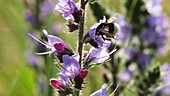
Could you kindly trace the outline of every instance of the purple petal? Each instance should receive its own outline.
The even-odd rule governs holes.
[[[72,14],[63,14],[63,17],[67,20],[73,20],[74,18]]]
[[[61,58],[63,58],[64,65],[61,70],[60,74],[64,74],[64,75],[73,79],[75,78],[75,76],[79,74],[80,70],[80,66],[77,60],[79,57],[77,54],[74,54],[73,57],[69,57],[69,55],[65,55]]]
[[[108,92],[107,88],[107,84],[103,84],[101,89],[91,94],[90,96],[105,96]]]
[[[76,6],[75,2],[74,2],[71,0],[60,0],[58,4],[56,5],[55,9],[63,15],[63,16],[66,20],[73,19],[72,12],[73,14],[76,8]]]
[[[48,35],[47,31],[45,30],[43,30],[44,33],[48,39],[48,43],[52,45],[54,45],[56,43],[60,42],[66,45],[64,41],[61,39],[57,37],[52,35]]]
[[[103,47],[96,49],[98,48],[91,48],[89,52],[90,56],[87,61],[87,62],[91,62],[94,61],[96,63],[101,63],[108,59],[109,57],[109,53],[108,53],[106,48],[101,48]]]

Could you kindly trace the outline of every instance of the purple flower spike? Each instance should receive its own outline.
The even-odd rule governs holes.
[[[102,63],[103,62],[109,58],[109,53],[108,53],[106,48],[101,48],[103,47],[99,48],[98,49],[96,48],[91,48],[89,52],[89,56],[87,58],[87,63],[90,64],[92,62],[98,63]]]
[[[76,9],[76,5],[74,1],[70,0],[59,0],[59,2],[56,6],[55,9],[63,15],[63,16],[66,20],[73,19],[74,21],[74,18],[72,14],[74,13]]]
[[[68,77],[72,79],[74,79],[76,75],[77,76],[80,72],[80,66],[78,62],[79,58],[79,54],[77,53],[75,54],[71,57],[69,55],[65,55],[62,57],[64,65],[61,69],[61,72],[58,74],[61,75]]]
[[[97,91],[91,94],[90,96],[105,96],[108,92],[107,88],[107,84],[103,84],[100,90]]]

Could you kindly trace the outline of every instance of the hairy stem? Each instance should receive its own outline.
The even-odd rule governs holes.
[[[80,67],[81,65],[82,60],[81,62],[82,59],[82,55],[83,47],[83,43],[82,39],[83,41],[84,29],[84,22],[85,16],[84,18],[85,14],[85,6],[87,2],[88,1],[82,0],[80,0],[81,8],[83,11],[83,12],[80,19],[79,23],[79,27],[78,38],[78,52],[80,56],[79,61]],[[80,90],[75,90],[75,93],[74,91],[73,96],[79,96],[80,94]]]
[[[81,66],[82,55],[83,45],[82,39],[83,41],[84,29],[84,22],[85,16],[84,18],[85,12],[86,11],[84,11],[80,19],[79,26],[78,40],[78,52],[80,56],[79,62]],[[81,9],[84,10],[85,10],[85,1],[84,0],[80,0],[81,5]]]

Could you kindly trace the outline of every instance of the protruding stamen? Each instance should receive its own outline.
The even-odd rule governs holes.
[[[51,51],[46,51],[48,52],[36,53],[35,54],[39,55],[43,55],[50,54],[53,52]]]
[[[47,45],[43,42],[41,42],[43,41],[33,36],[32,34],[28,33],[28,35],[29,35],[34,39],[42,44],[46,46]]]

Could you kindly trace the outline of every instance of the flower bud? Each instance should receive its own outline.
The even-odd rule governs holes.
[[[79,74],[79,76],[82,80],[83,79],[88,75],[88,70],[81,70]]]
[[[65,46],[64,44],[59,42],[60,43],[56,43],[54,44],[54,48],[55,48],[57,52],[62,53],[64,52],[66,47]]]
[[[51,80],[50,78],[50,83],[52,87],[62,91],[66,91],[65,90],[67,86],[65,85],[60,81],[56,79],[52,78]]]

